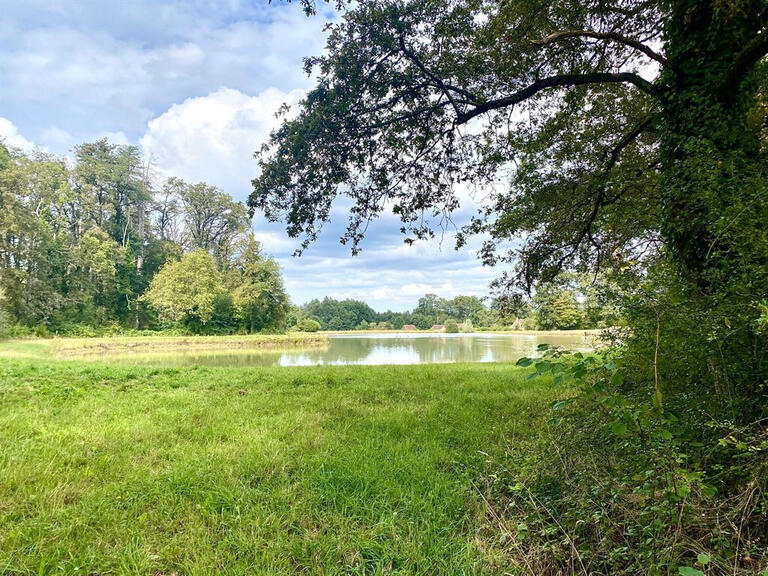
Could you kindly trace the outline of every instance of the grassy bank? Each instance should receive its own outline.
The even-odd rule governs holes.
[[[509,445],[516,450],[536,449],[538,423],[546,419],[555,391],[544,381],[526,381],[523,370],[497,365],[213,369],[195,368],[175,370],[36,359],[3,359],[0,363],[0,509],[0,573],[5,574],[245,574],[494,574],[502,572],[508,561],[496,530],[491,530],[475,482],[497,466]]]
[[[64,359],[92,355],[129,352],[146,353],[172,353],[176,351],[201,351],[264,349],[287,347],[308,347],[327,345],[328,334],[287,333],[272,335],[192,336],[159,336],[155,335],[82,338],[26,339],[0,341],[0,358],[29,357]]]

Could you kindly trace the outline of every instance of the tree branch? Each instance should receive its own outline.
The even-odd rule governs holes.
[[[580,37],[584,37],[602,40],[612,40],[638,50],[650,58],[664,65],[668,65],[668,61],[664,56],[637,40],[627,37],[615,32],[602,32],[587,30],[569,30],[565,31],[556,32],[540,40],[533,41],[533,44],[540,46],[545,46],[563,39]]]
[[[659,97],[659,91],[655,85],[636,74],[624,72],[614,73],[595,72],[583,74],[566,74],[553,76],[541,79],[518,91],[505,97],[489,101],[476,106],[470,110],[457,116],[457,124],[463,124],[475,117],[489,111],[515,105],[532,97],[541,91],[549,88],[582,85],[616,83],[631,83],[643,91],[655,97]]]
[[[457,114],[460,115],[461,111],[451,92],[454,92],[463,95],[471,101],[477,100],[472,93],[459,87],[446,83],[427,69],[414,53],[409,50],[406,45],[403,36],[399,36],[399,42],[400,50],[409,59],[429,78],[436,83],[437,87],[441,89],[450,102]]]
[[[768,29],[763,29],[749,42],[745,46],[736,56],[722,87],[723,91],[729,92],[738,85],[747,73],[764,57],[768,54]]]

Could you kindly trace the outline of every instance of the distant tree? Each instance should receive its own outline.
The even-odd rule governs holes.
[[[233,300],[250,333],[262,330],[281,330],[285,328],[289,304],[289,299],[284,287],[282,278],[278,264],[271,258],[264,257],[259,243],[251,233],[236,258],[230,276],[230,286]]]
[[[304,332],[316,332],[322,328],[319,322],[313,319],[309,318],[303,318],[297,325],[297,330]]]
[[[5,295],[1,286],[0,289],[0,338],[7,336],[10,331],[11,325],[11,318],[5,307]],[[2,147],[0,147],[0,163],[2,162]],[[2,165],[0,164],[0,169],[2,169]]]
[[[584,321],[584,315],[573,291],[552,285],[543,286],[534,298],[534,305],[536,313],[536,317],[539,327],[543,329],[572,329],[581,328]]]
[[[183,241],[179,218],[181,212],[181,197],[187,185],[182,179],[172,177],[167,179],[155,194],[152,207],[157,236],[162,240],[175,242],[179,244]]]
[[[474,327],[471,319],[467,318],[462,324],[461,328],[461,332],[467,333],[471,333],[474,331]]]
[[[446,302],[446,311],[448,315],[457,320],[461,321],[469,319],[475,322],[479,322],[481,315],[486,309],[481,299],[476,296],[457,295],[455,298]]]
[[[452,319],[449,319],[445,321],[444,327],[444,331],[447,333],[458,333],[459,331],[458,325],[456,321]]]
[[[302,308],[294,304],[289,304],[288,311],[286,317],[286,327],[290,329],[291,328],[296,328],[300,321],[308,317]]]
[[[324,330],[353,330],[364,320],[369,323],[376,321],[377,314],[369,305],[361,301],[349,299],[340,301],[327,297],[322,300],[313,300],[304,305],[303,309],[306,314],[319,320]]]
[[[176,322],[195,319],[204,324],[210,319],[214,311],[214,303],[218,294],[222,291],[222,279],[215,262],[210,254],[200,248],[184,255],[179,261],[170,262],[163,266],[154,277],[142,299],[148,301],[159,313],[162,317]]]
[[[180,197],[186,233],[186,242],[190,249],[200,248],[212,254],[221,268],[225,268],[234,252],[237,242],[248,227],[246,208],[240,203],[235,201],[227,194],[212,186],[201,183],[190,185],[180,185],[176,182]]]
[[[431,319],[432,323],[439,323],[447,314],[447,305],[446,300],[432,293],[425,295],[419,299],[418,304],[413,312],[423,315]]]

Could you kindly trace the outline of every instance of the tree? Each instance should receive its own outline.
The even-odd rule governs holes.
[[[479,322],[480,316],[486,309],[481,299],[476,296],[470,296],[458,295],[446,303],[447,314],[458,320],[463,321],[469,319],[475,322]]]
[[[285,328],[289,304],[289,299],[286,293],[278,264],[272,259],[263,257],[259,243],[251,233],[234,262],[230,281],[233,300],[250,333],[262,330],[281,330]]]
[[[170,262],[163,266],[153,278],[146,293],[142,296],[142,300],[146,300],[165,318],[177,322],[184,320],[197,320],[203,324],[209,321],[214,311],[214,304],[217,296],[223,289],[221,275],[212,256],[203,250],[198,249],[184,255],[179,261]]]
[[[177,187],[181,202],[187,237],[186,241],[190,249],[200,248],[207,251],[213,255],[222,269],[227,266],[238,242],[248,225],[246,211],[244,206],[216,188],[202,183],[191,185],[177,183],[173,185]]]
[[[321,323],[323,330],[353,330],[363,321],[371,323],[376,322],[376,312],[364,302],[350,299],[340,301],[326,296],[322,301],[316,299],[309,302],[302,307],[307,315],[317,319]]]
[[[538,292],[534,299],[534,307],[538,325],[544,329],[551,329],[564,330],[581,328],[584,321],[584,315],[573,292],[556,287],[549,287]]]
[[[304,332],[316,332],[322,328],[319,322],[313,319],[309,318],[304,318],[298,322],[297,327],[298,330]]]
[[[459,331],[458,325],[456,321],[452,319],[447,319],[444,325],[444,331],[447,333],[458,333]]]

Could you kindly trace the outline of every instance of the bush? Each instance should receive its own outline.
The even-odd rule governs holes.
[[[317,332],[322,327],[318,321],[308,318],[306,318],[299,321],[297,325],[297,330],[304,332]]]
[[[89,338],[96,337],[101,335],[101,331],[87,324],[71,324],[67,325],[61,326],[57,332],[59,335],[63,336],[79,338]]]
[[[458,325],[456,321],[452,319],[447,319],[444,325],[444,331],[447,333],[457,333],[459,332]]]
[[[474,327],[472,321],[468,318],[463,324],[461,328],[461,332],[467,333],[471,333],[474,331]]]
[[[0,308],[0,338],[6,337],[10,335],[12,327],[9,315],[7,313],[4,309]]]

